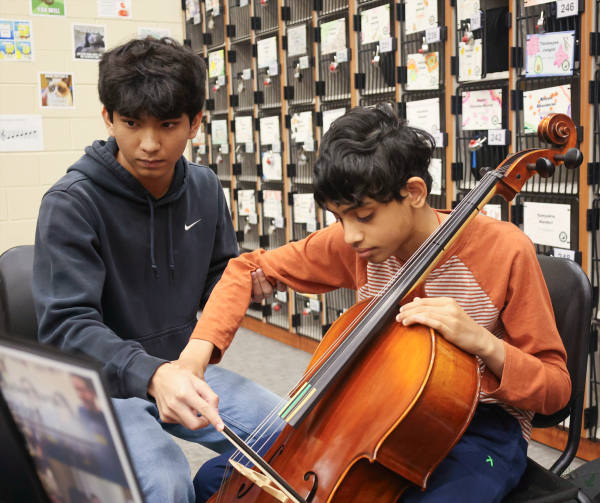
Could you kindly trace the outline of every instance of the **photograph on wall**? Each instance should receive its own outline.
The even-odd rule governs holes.
[[[479,130],[502,129],[502,89],[496,89],[494,90],[487,90],[464,92],[462,94],[462,130]]]
[[[0,115],[0,152],[17,152],[40,151],[44,150],[42,119],[42,115]]]
[[[560,113],[565,114],[571,117],[571,89],[570,85],[563,85],[543,89],[527,91],[523,92],[524,124],[524,132],[537,134],[538,126],[542,119],[550,113]]]
[[[437,0],[405,0],[405,33],[406,35],[426,30],[438,26],[438,7]]]
[[[432,158],[429,166],[428,171],[432,177],[432,184],[430,194],[433,195],[442,195],[442,159]]]
[[[34,16],[65,17],[65,0],[28,0],[30,9],[30,14]]]
[[[75,104],[73,90],[73,73],[60,73],[38,72],[38,77],[40,97],[40,106],[43,108],[75,108]]]
[[[97,373],[83,368],[0,345],[0,389],[31,453],[35,467],[51,501],[133,503],[142,501],[109,405],[109,399],[104,392]]]
[[[73,47],[73,58],[77,61],[99,61],[106,50],[107,41],[106,40],[106,26],[102,25],[94,25],[78,24],[72,23]]]
[[[410,126],[424,130],[433,133],[438,133],[440,130],[440,104],[439,97],[435,98],[406,102],[406,118]]]
[[[5,61],[29,62],[34,61],[34,53],[33,42],[32,25],[31,21],[7,20],[0,20],[0,60]]]
[[[367,10],[361,12],[361,44],[367,44],[390,38],[391,34],[390,29],[390,4],[386,4]]]
[[[324,55],[334,53],[341,50],[346,49],[346,22],[345,18],[339,19],[324,23],[320,25],[321,37],[321,54]]]
[[[257,41],[257,56],[258,68],[268,68],[272,64],[278,62],[277,45],[277,37],[271,37],[266,39]]]
[[[567,32],[562,32],[527,35],[526,54],[526,77],[554,76],[567,76],[573,74],[574,59],[575,31],[569,31]]]
[[[437,89],[439,86],[439,52],[432,52],[425,54],[407,54],[407,79],[406,90],[418,90]]]
[[[138,27],[138,39],[144,39],[150,37],[159,40],[165,37],[171,37],[171,30],[167,28],[142,27],[141,27]]]
[[[132,18],[132,0],[97,0],[98,4],[98,17],[104,17],[130,19]]]
[[[296,27],[291,27],[287,29],[288,46],[287,53],[288,56],[293,56],[302,55],[307,53],[307,26],[304,24]]]
[[[209,78],[217,77],[225,75],[225,59],[224,50],[217,50],[219,51],[210,52],[208,55],[209,60],[208,62]]]
[[[458,80],[461,82],[481,80],[482,76],[482,57],[483,51],[481,39],[475,39],[473,44],[467,44],[464,42],[459,42],[459,75]]]

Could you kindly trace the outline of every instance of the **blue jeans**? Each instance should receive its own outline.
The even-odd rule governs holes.
[[[519,421],[497,405],[480,403],[469,426],[459,441],[442,462],[436,468],[429,479],[427,489],[423,492],[416,486],[409,488],[400,499],[398,503],[499,503],[516,486],[524,472],[527,464],[527,443],[523,437]],[[207,462],[200,468],[193,482],[198,487],[196,503],[205,503],[220,486],[222,477],[227,467],[231,470],[227,463],[234,451],[230,451]],[[261,450],[261,454],[266,453],[269,447],[275,442],[275,435]]]
[[[198,443],[218,453],[230,451],[232,447],[228,440],[211,426],[193,432],[178,424],[166,424],[160,420],[158,410],[155,404],[138,398],[112,400],[129,453],[136,474],[147,503],[195,503],[195,494],[188,462],[184,454],[171,437],[172,435],[188,441]],[[278,396],[250,380],[230,371],[211,365],[206,370],[205,379],[213,391],[220,397],[219,406],[220,416],[231,429],[246,441],[250,435],[277,406],[280,400]],[[268,428],[270,432],[283,428],[283,421],[278,420]],[[222,473],[218,476],[220,485]]]

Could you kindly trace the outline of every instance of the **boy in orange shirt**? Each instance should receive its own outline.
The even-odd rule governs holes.
[[[566,365],[566,352],[556,328],[550,298],[531,241],[514,225],[479,215],[465,229],[424,283],[426,298],[418,298],[400,308],[397,321],[406,325],[419,323],[437,330],[445,339],[478,358],[483,377],[478,409],[464,435],[431,476],[425,492],[414,486],[403,495],[400,502],[499,503],[518,482],[525,469],[533,413],[553,414],[569,401],[571,387]],[[447,216],[449,211],[435,211],[425,202],[433,180],[427,170],[434,147],[433,139],[425,132],[411,128],[388,107],[381,104],[373,109],[356,108],[335,121],[324,137],[313,173],[315,201],[334,214],[338,222],[303,239],[268,252],[258,250],[231,260],[209,300],[190,341],[177,363],[180,367],[200,372],[194,353],[195,340],[208,340],[216,346],[211,363],[217,362],[230,343],[244,316],[254,288],[260,290],[258,279],[274,284],[279,281],[301,293],[322,293],[339,288],[357,289],[360,300],[376,295]],[[227,454],[208,462],[197,474],[198,488],[226,466]],[[204,502],[212,489],[208,483],[196,499]]]

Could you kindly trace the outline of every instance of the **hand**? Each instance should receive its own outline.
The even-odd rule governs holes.
[[[148,392],[156,401],[161,420],[166,423],[178,423],[191,430],[196,430],[212,424],[218,432],[224,430],[224,424],[218,413],[218,406],[219,398],[211,389],[208,384],[194,375],[189,371],[178,368],[169,362],[158,367],[150,382]],[[199,412],[202,417],[197,417]]]
[[[258,269],[251,273],[253,290],[252,301],[259,304],[264,298],[270,298],[273,294],[274,289],[270,282],[266,278],[262,269]],[[287,290],[287,286],[281,281],[277,280],[276,287],[278,291],[283,292]]]
[[[454,299],[445,297],[429,298],[423,298],[415,297],[413,301],[401,307],[396,320],[406,326],[418,323],[429,327],[437,331],[447,340],[467,352],[478,356],[487,350],[488,334],[494,336],[474,321]]]
[[[178,360],[172,361],[171,364],[179,369],[186,370],[190,372],[200,379],[204,381],[204,373],[207,367],[214,349],[214,344],[208,341],[200,339],[190,339],[188,343],[180,355]]]

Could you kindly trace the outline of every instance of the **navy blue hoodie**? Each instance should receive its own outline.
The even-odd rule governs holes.
[[[85,149],[85,155],[67,170],[67,174],[48,191],[42,200],[36,234],[33,282],[33,292],[39,327],[39,340],[68,351],[87,354],[100,362],[116,398],[138,397],[148,399],[147,390],[150,378],[161,363],[178,358],[195,327],[197,310],[203,307],[230,259],[239,253],[230,215],[219,180],[210,169],[190,163],[183,157],[177,162],[172,183],[167,193],[157,200],[115,159],[119,147],[113,137],[107,142],[97,141]],[[218,360],[220,353],[217,348],[213,357]]]

